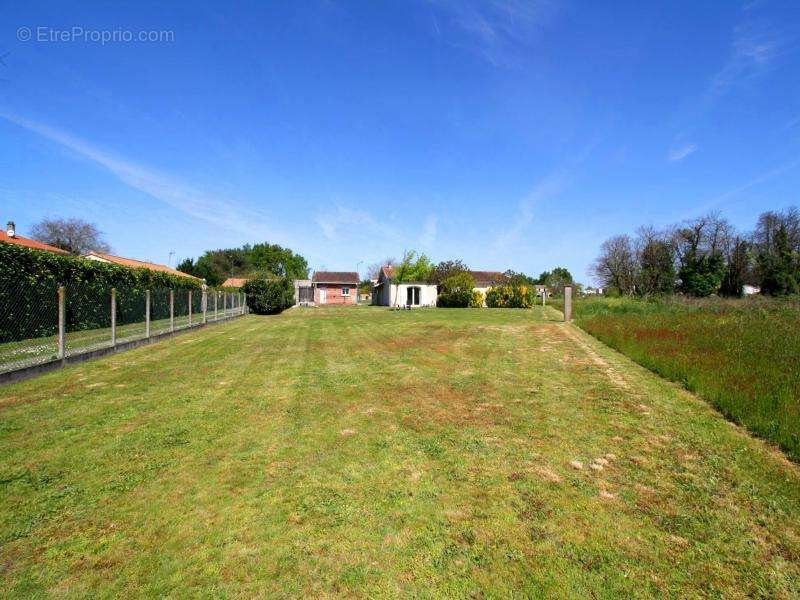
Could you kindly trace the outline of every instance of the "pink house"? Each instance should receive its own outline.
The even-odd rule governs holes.
[[[337,304],[350,304],[355,305],[357,302],[357,293],[359,280],[357,272],[338,272],[316,271],[312,278],[312,285],[314,289],[314,302],[316,305]]]

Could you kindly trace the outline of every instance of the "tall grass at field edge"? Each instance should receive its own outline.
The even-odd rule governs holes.
[[[593,298],[576,300],[574,311],[576,323],[595,337],[661,376],[679,383],[709,401],[727,417],[759,436],[778,444],[793,460],[800,461],[800,303],[792,300],[748,299],[737,300],[719,299],[690,300],[678,298],[646,301],[628,298]]]

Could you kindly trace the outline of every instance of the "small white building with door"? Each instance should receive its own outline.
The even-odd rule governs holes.
[[[372,304],[378,306],[413,307],[436,306],[437,294],[437,285],[426,282],[410,282],[394,283],[394,268],[390,266],[383,266],[372,292]]]

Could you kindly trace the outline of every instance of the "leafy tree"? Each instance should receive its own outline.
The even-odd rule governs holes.
[[[717,214],[713,213],[688,222],[675,233],[676,246],[679,250],[680,264],[678,275],[680,281],[679,288],[683,293],[694,296],[702,297],[714,294],[719,290],[726,271],[725,259],[721,251],[729,244],[731,228],[728,222]]]
[[[567,268],[561,267],[556,267],[549,273],[545,281],[539,282],[543,285],[547,285],[557,294],[563,293],[564,286],[573,283],[573,276]]]
[[[295,279],[304,279],[308,277],[308,265],[306,259],[300,255],[296,255],[289,249],[276,244],[257,243],[249,251],[250,255],[249,259],[253,267],[257,272],[280,277],[287,277]]]
[[[750,278],[750,244],[741,238],[737,237],[732,244],[727,259],[727,263],[725,275],[721,284],[720,293],[727,296],[742,296],[744,287]]]
[[[648,239],[644,244],[639,255],[639,270],[637,291],[640,295],[669,294],[674,292],[676,278],[673,247],[663,239]]]
[[[246,282],[241,289],[247,296],[247,304],[250,311],[256,314],[277,314],[290,307],[294,304],[294,285],[291,277],[283,277],[279,279],[254,279]]]
[[[191,269],[191,271],[183,271],[206,280],[209,285],[217,286],[230,277],[254,278],[258,279],[288,277],[295,279],[304,279],[308,277],[308,265],[306,259],[287,248],[275,244],[259,243],[252,246],[248,244],[238,248],[222,249],[207,251],[193,263],[187,258],[179,266]]]
[[[540,283],[537,279],[529,276],[523,273],[514,271],[509,269],[503,273],[508,279],[507,283],[510,285],[534,285]]]
[[[399,266],[395,267],[394,274],[395,283],[410,282],[421,282],[429,280],[433,269],[433,265],[425,254],[418,255],[413,250],[405,253],[404,257]]]
[[[30,234],[33,239],[62,249],[76,255],[84,254],[93,251],[106,253],[111,251],[110,246],[104,241],[102,232],[93,224],[76,218],[62,219],[50,219],[46,218],[33,226]]]
[[[176,270],[180,271],[189,275],[198,276],[196,273],[196,267],[193,259],[189,258],[186,258],[177,265]]]
[[[684,258],[683,263],[678,273],[680,281],[680,290],[686,294],[698,297],[706,297],[714,294],[719,290],[726,271],[726,265],[721,254],[717,253],[712,255],[692,256]]]
[[[463,261],[456,259],[456,260],[440,261],[432,270],[429,281],[431,283],[439,285],[446,279],[451,277],[459,273],[466,272],[469,270],[467,266]]]
[[[440,283],[437,301],[437,306],[442,307],[469,307],[474,301],[474,293],[475,281],[471,274],[465,271],[460,271],[446,278]],[[483,300],[481,296],[481,305]]]
[[[796,253],[792,252],[789,241],[788,232],[785,225],[781,224],[774,238],[774,253],[770,254],[766,253],[759,255],[758,259],[761,276],[761,289],[762,293],[776,296],[780,295],[797,294],[800,288],[800,273],[798,269]]]

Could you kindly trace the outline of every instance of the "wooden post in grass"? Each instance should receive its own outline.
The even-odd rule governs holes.
[[[65,306],[66,294],[64,286],[59,286],[57,294],[58,298],[58,345],[57,356],[59,359],[63,359],[65,355]]]
[[[572,299],[573,285],[565,285],[564,290],[564,321],[567,322],[572,320]]]
[[[111,340],[112,346],[116,346],[116,288],[111,288],[110,308],[111,314]]]
[[[150,305],[151,303],[150,290],[146,290],[145,293],[145,337],[149,339],[151,335],[150,318]]]
[[[174,332],[174,290],[170,289],[169,292],[169,303],[170,325],[170,332]]]
[[[192,324],[192,292],[190,289],[188,292],[188,325],[191,326]]]

